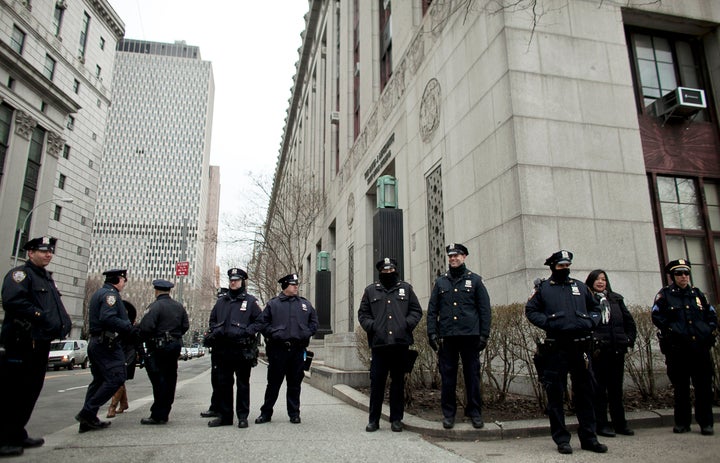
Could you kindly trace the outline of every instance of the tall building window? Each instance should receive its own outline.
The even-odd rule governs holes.
[[[73,89],[74,93],[78,94],[79,93],[80,83],[77,79],[74,79],[73,84]]]
[[[380,42],[380,81],[381,91],[384,89],[392,73],[392,37],[391,4],[391,0],[379,0],[379,20]]]
[[[52,81],[53,80],[56,63],[56,62],[50,55],[46,54],[45,62],[44,66],[43,75],[47,78]]]
[[[62,157],[65,159],[69,159],[70,155],[70,146],[66,144],[63,147],[63,152]]]
[[[61,31],[65,8],[64,4],[58,5],[57,3],[54,10],[53,21],[53,27],[55,36],[59,36]]]
[[[13,50],[18,54],[22,54],[24,46],[25,38],[26,34],[16,26],[13,26],[13,29],[10,41],[10,45]]]
[[[53,214],[53,220],[58,221],[60,221],[62,211],[62,207],[58,205],[55,205],[54,211]]]
[[[4,169],[4,164],[5,162],[10,134],[10,129],[13,111],[10,107],[5,104],[0,104],[0,185],[2,184]]]
[[[66,176],[60,173],[58,182],[58,186],[60,189],[64,189],[65,188]]]
[[[96,76],[97,78],[101,78],[101,73],[102,71],[101,66],[97,65],[96,66]]]
[[[84,59],[86,49],[88,32],[89,32],[90,17],[88,13],[84,12],[81,31],[79,39],[79,48],[78,52],[80,57]]]
[[[40,127],[35,127],[31,136],[26,169],[17,223],[18,231],[24,223],[30,212],[34,206],[36,196],[46,131]],[[31,216],[24,227],[22,236],[19,237],[19,242],[23,243],[27,241],[31,227],[32,218]],[[20,251],[19,257],[25,257],[24,251]],[[16,249],[18,241],[15,241],[12,249]],[[14,237],[17,240],[17,232]]]
[[[70,130],[74,130],[74,128],[75,118],[72,116],[68,116],[67,128]]]
[[[100,49],[103,50],[105,49],[105,39],[102,37],[100,37]]]

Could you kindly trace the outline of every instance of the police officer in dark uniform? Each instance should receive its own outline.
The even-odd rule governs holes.
[[[656,296],[652,310],[652,320],[655,326],[659,328],[660,347],[666,358],[667,374],[673,386],[674,394],[674,433],[685,433],[690,431],[691,411],[690,381],[694,387],[695,405],[695,418],[701,429],[701,435],[713,435],[712,388],[713,367],[711,350],[716,341],[717,327],[717,316],[715,308],[709,304],[703,292],[690,284],[691,264],[686,258],[668,262],[664,271],[672,277],[672,283],[660,290]]]
[[[64,338],[71,331],[71,322],[51,274],[46,268],[51,261],[54,254],[56,239],[48,236],[33,239],[25,243],[23,249],[27,251],[28,258],[24,264],[10,270],[5,276],[2,289],[2,300],[5,313],[0,336],[0,347],[4,346],[4,354],[0,354],[0,409],[3,416],[0,420],[0,456],[13,456],[22,454],[24,448],[43,446],[44,438],[30,438],[25,429],[43,386],[47,365],[50,342],[56,338]]]
[[[371,384],[369,408],[369,422],[366,428],[367,433],[378,430],[381,415],[387,377],[390,373],[391,382],[389,399],[391,430],[400,433],[403,429],[405,373],[408,361],[408,347],[414,343],[412,332],[422,318],[422,309],[412,286],[408,283],[400,280],[395,259],[386,257],[375,264],[379,273],[379,280],[365,288],[358,312],[359,323],[367,333],[369,345],[372,351],[370,372]]]
[[[156,300],[148,306],[144,315],[139,324],[139,335],[146,342],[147,350],[145,357],[145,368],[152,384],[154,401],[151,407],[151,417],[141,419],[141,424],[150,425],[166,424],[173,404],[177,380],[177,364],[182,345],[182,336],[189,330],[189,322],[187,313],[182,304],[172,299],[169,293],[174,284],[162,279],[157,279],[152,282],[155,292]]]
[[[546,412],[550,420],[551,434],[560,454],[570,454],[573,450],[570,444],[571,436],[566,427],[563,404],[568,372],[572,379],[573,400],[579,424],[578,433],[582,449],[600,453],[607,452],[607,446],[598,442],[593,402],[593,390],[590,363],[593,331],[600,321],[601,310],[598,302],[584,283],[569,276],[573,253],[562,249],[551,255],[545,262],[551,269],[551,278],[538,282],[526,305],[526,315],[529,321],[546,332],[544,343],[540,344],[536,364],[540,365],[538,374],[547,394],[548,403]]]
[[[255,424],[270,422],[283,378],[287,378],[287,390],[286,394],[287,410],[291,423],[297,424],[301,423],[300,412],[300,400],[301,386],[304,376],[303,372],[305,349],[318,327],[318,319],[316,311],[308,300],[298,295],[298,274],[290,274],[279,279],[282,291],[268,302],[259,319],[257,328],[266,339],[266,349],[268,364],[267,385],[260,415],[255,420]]]
[[[480,276],[467,269],[464,264],[469,251],[463,244],[451,244],[446,247],[449,263],[449,271],[437,278],[433,288],[428,305],[427,332],[430,346],[438,353],[438,362],[442,380],[441,405],[443,416],[443,427],[450,430],[454,425],[457,406],[456,393],[458,362],[462,360],[467,402],[464,415],[469,417],[474,428],[483,428],[480,376],[480,352],[486,347],[491,327],[491,309],[489,296]]]
[[[103,429],[110,426],[111,422],[98,420],[97,413],[100,407],[104,405],[126,381],[127,373],[123,348],[120,342],[120,337],[130,336],[132,330],[132,326],[119,293],[124,289],[127,282],[127,269],[113,269],[102,273],[105,277],[104,285],[93,294],[89,303],[89,323],[90,337],[88,345],[88,353],[93,379],[88,387],[83,408],[74,418],[80,422],[79,431],[81,433],[93,430]]]
[[[229,291],[219,298],[212,310],[209,321],[210,327],[209,337],[213,346],[213,371],[216,375],[216,388],[218,417],[208,423],[209,427],[233,425],[233,385],[237,376],[236,411],[239,428],[247,428],[250,402],[250,380],[251,368],[257,365],[258,348],[256,330],[251,333],[251,328],[259,317],[262,311],[256,298],[246,292],[245,282],[249,276],[244,270],[231,267],[228,271],[229,283]]]

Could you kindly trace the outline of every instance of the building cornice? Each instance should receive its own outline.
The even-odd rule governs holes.
[[[124,37],[125,33],[124,23],[118,14],[116,13],[107,0],[89,0],[88,2],[99,16],[103,19],[115,36],[118,41]]]

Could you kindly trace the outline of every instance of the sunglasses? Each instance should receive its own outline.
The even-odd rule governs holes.
[[[674,274],[672,275],[677,276],[689,276],[690,274],[690,272],[688,271],[677,271],[672,273]]]

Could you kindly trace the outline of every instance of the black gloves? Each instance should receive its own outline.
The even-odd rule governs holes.
[[[433,335],[429,335],[428,341],[429,345],[433,351],[437,352],[439,347],[438,342],[438,336],[435,334],[431,334]]]
[[[486,348],[488,340],[487,337],[483,336],[481,336],[478,338],[477,349],[480,351],[484,350]]]

